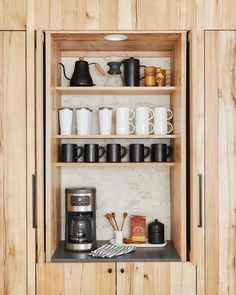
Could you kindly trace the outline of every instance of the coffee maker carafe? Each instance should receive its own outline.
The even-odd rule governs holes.
[[[96,188],[67,188],[65,194],[66,221],[65,238],[65,250],[76,251],[88,251],[92,249],[96,241],[96,216],[95,212]]]

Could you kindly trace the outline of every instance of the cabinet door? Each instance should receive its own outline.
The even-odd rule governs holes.
[[[37,265],[37,294],[44,295],[55,295],[59,294],[68,295],[74,294],[79,295],[115,295],[115,263],[45,263]]]
[[[0,32],[0,294],[26,294],[27,273],[27,233],[26,220],[27,216],[26,183],[27,182],[26,175],[26,143],[27,138],[26,133],[26,97],[25,60],[25,32]]]
[[[22,0],[18,1],[14,0],[10,0],[4,1],[5,0],[0,0],[0,30],[24,30],[26,27],[26,0]]]
[[[173,262],[171,263],[167,262],[162,262],[158,263],[154,262],[147,263],[149,262],[140,262],[136,263],[117,263],[117,295],[187,295],[196,295],[196,269],[194,265],[187,262],[183,263],[179,262]]]
[[[227,294],[231,295],[236,294],[236,284],[235,280],[236,274],[235,262],[236,246],[236,167],[236,32],[232,31],[209,31],[205,33],[205,203],[205,230],[206,252],[205,274],[206,278],[206,295],[216,294]]]

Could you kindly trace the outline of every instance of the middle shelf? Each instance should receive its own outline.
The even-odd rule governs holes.
[[[72,163],[64,162],[58,162],[54,164],[57,167],[172,167],[176,165],[176,163],[174,162],[123,162],[116,163],[98,162],[94,163],[74,162],[70,162]]]
[[[180,138],[180,136],[176,135],[106,135],[92,134],[90,135],[56,135],[55,138],[58,139],[173,139]]]

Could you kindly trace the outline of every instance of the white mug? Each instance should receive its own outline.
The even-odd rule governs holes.
[[[153,133],[154,129],[154,125],[150,122],[147,120],[137,121],[136,119],[135,126],[135,133],[138,135],[145,135]]]
[[[134,119],[135,115],[134,111],[133,110],[128,108],[129,107],[118,107],[116,110],[116,121],[129,121]],[[130,115],[131,113],[131,117]]]
[[[154,120],[156,120],[169,121],[173,116],[173,112],[169,109],[166,107],[157,107],[155,108],[154,109]]]
[[[77,130],[77,134],[80,135],[85,135],[90,134],[89,126],[91,125],[90,120],[91,120],[90,109],[86,107],[78,107],[80,108],[76,108],[76,116]]]
[[[71,108],[64,107],[59,109],[59,114],[60,130],[60,134],[63,135],[71,135],[72,131],[72,125],[73,113],[73,109]]]
[[[123,231],[115,231],[115,244],[123,244]]]
[[[155,120],[154,125],[154,134],[157,135],[165,135],[171,133],[173,130],[173,125],[169,122],[167,121]]]
[[[117,121],[116,119],[116,134],[119,135],[128,135],[133,133],[135,129],[135,128],[134,124],[128,121],[129,120],[123,121]],[[130,127],[132,128],[130,131]]]
[[[165,135],[171,133],[173,130],[173,125],[169,122],[167,121],[170,120],[173,116],[173,112],[169,109],[166,107],[156,107],[154,110],[154,115],[155,113],[154,120],[154,134],[159,135]]]
[[[144,120],[150,121],[152,118],[153,120],[154,114],[153,110],[152,110],[147,107],[136,107],[135,111],[136,117],[136,121],[146,121]]]
[[[102,107],[100,108],[99,109],[99,123],[100,135],[109,135],[111,134],[112,124],[112,108],[108,107]]]

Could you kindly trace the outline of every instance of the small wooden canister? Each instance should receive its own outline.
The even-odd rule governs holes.
[[[144,82],[145,86],[156,86],[156,67],[151,67],[151,66],[149,67],[145,67],[144,71],[145,77]]]
[[[156,85],[159,86],[166,86],[166,70],[162,69],[159,66],[156,70]]]

